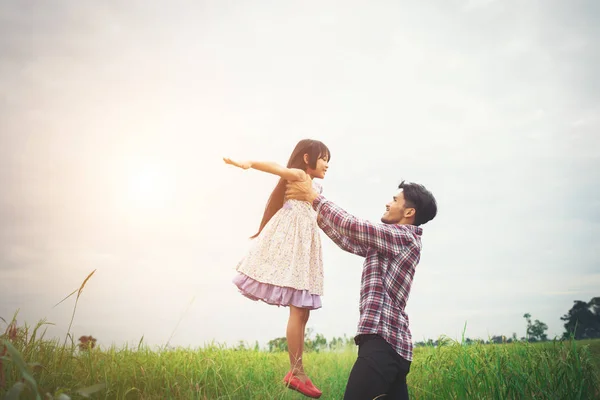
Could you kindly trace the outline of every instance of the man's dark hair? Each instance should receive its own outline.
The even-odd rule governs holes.
[[[402,189],[406,206],[416,210],[414,224],[416,226],[422,225],[431,220],[437,215],[437,204],[435,199],[431,192],[426,189],[423,185],[414,183],[405,183],[404,180],[399,184],[398,189]]]

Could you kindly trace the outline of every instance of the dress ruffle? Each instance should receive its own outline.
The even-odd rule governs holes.
[[[265,283],[255,280],[242,273],[239,273],[234,277],[233,282],[238,288],[243,295],[252,300],[259,301],[259,300],[271,305],[284,306],[288,306],[292,305],[296,307],[314,310],[322,307],[320,295],[312,294],[306,290],[300,290],[288,287],[283,287]]]

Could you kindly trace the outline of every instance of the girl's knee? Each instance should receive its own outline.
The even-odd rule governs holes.
[[[298,307],[292,306],[290,306],[290,316],[298,318],[302,318],[303,316],[303,309]]]
[[[299,318],[302,322],[307,322],[310,314],[310,310],[308,309],[291,306],[290,309],[290,316],[295,318]]]

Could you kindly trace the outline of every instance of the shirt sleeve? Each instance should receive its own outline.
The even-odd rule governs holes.
[[[342,249],[350,253],[360,256],[365,257],[367,253],[367,248],[348,238],[342,235],[337,232],[330,226],[326,224],[323,220],[319,218],[318,223],[319,226],[328,237]]]
[[[406,228],[400,225],[377,223],[372,223],[368,221],[354,217],[341,208],[330,201],[326,200],[324,196],[320,195],[313,201],[313,207],[324,223],[341,235],[346,237],[361,246],[368,248],[374,248],[380,253],[391,255],[397,254],[414,242],[414,238],[411,232]]]

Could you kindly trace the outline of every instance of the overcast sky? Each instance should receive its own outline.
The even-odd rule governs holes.
[[[468,336],[525,334],[524,312],[549,324],[549,337],[563,333],[561,318],[577,299],[587,301],[599,295],[600,179],[600,4],[596,1],[500,0],[243,2],[239,1],[0,1],[0,316],[34,324],[44,317],[55,324],[47,334],[63,338],[69,324],[74,298],[52,308],[96,268],[80,299],[72,331],[76,337],[92,334],[102,345],[136,343],[142,338],[151,345],[170,344],[195,347],[211,341],[235,345],[239,340],[262,343],[285,334],[288,310],[250,301],[239,294],[231,280],[259,224],[265,203],[278,178],[256,171],[242,171],[223,164],[222,157],[269,160],[285,164],[297,140],[308,137],[324,141],[333,152],[328,175],[322,182],[325,196],[357,216],[378,221],[401,179],[423,183],[438,199],[439,215],[424,227],[422,255],[407,308],[415,341],[445,335],[458,339],[466,322]],[[362,258],[342,252],[323,234],[325,279],[323,308],[312,313],[308,326],[328,337],[355,334],[357,321]]]

